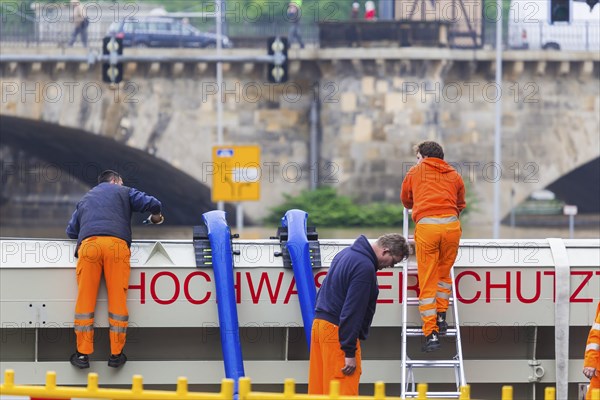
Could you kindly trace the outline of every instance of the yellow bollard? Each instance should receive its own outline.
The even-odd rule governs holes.
[[[338,399],[340,396],[340,382],[337,380],[331,380],[330,383],[329,399],[332,400]]]
[[[428,385],[426,384],[418,384],[417,387],[417,392],[418,392],[416,400],[427,400],[427,393]]]
[[[188,382],[186,377],[178,377],[177,383],[176,392],[177,395],[182,397],[187,395],[188,393]]]
[[[10,369],[7,369],[5,372],[5,379],[4,386],[7,388],[12,388],[14,385],[14,377],[15,373],[14,370]]]
[[[470,385],[460,386],[460,395],[459,400],[470,400]]]
[[[143,377],[140,375],[134,375],[132,379],[132,393],[134,393],[138,394],[143,392]]]
[[[238,380],[239,400],[246,400],[246,399],[248,395],[251,391],[251,382],[250,378],[246,377],[243,377]],[[225,379],[222,383],[224,384]],[[223,389],[222,392],[220,393],[223,393]]]
[[[234,380],[232,379],[222,379],[221,386],[221,391],[220,395],[221,395],[223,399],[233,399],[234,395]],[[238,380],[238,384],[242,379],[248,379],[248,386],[249,388],[250,379],[248,378],[241,378]]]
[[[600,389],[594,389],[592,392],[591,400],[600,400]]]
[[[556,396],[556,389],[553,387],[546,387],[545,390],[544,400],[555,400]]]
[[[295,380],[291,378],[287,378],[289,379],[285,379],[284,384],[284,394],[283,392],[284,399],[293,399],[295,395]]]
[[[56,388],[56,372],[54,371],[47,371],[46,376],[46,384],[45,386],[47,390],[55,390]]]
[[[384,400],[386,396],[385,393],[385,383],[381,381],[377,381],[374,385],[375,386],[374,391],[374,400]]]
[[[502,389],[502,400],[513,400],[513,387],[511,386],[503,386]]]
[[[88,376],[88,384],[87,388],[88,392],[97,392],[99,388],[98,383],[99,378],[97,373],[89,373]]]

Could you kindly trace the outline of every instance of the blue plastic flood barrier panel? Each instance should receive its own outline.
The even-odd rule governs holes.
[[[235,392],[238,393],[238,379],[245,376],[242,355],[234,287],[234,279],[230,229],[227,224],[224,211],[214,210],[203,214],[203,218],[208,230],[208,236],[211,247],[212,258],[217,300],[220,334],[226,378],[234,379],[235,384]]]
[[[305,211],[294,209],[287,211],[285,215],[282,219],[282,225],[288,228],[288,240],[286,244],[292,263],[292,267],[296,283],[305,333],[309,351],[310,351],[311,331],[315,313],[316,291],[310,256],[309,245],[306,232],[307,219],[308,215]]]

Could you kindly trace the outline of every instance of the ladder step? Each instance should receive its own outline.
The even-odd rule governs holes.
[[[419,304],[419,298],[409,297],[407,299],[407,304],[413,306],[418,306]],[[454,297],[450,297],[449,302],[449,306],[453,305],[454,301]]]
[[[460,360],[406,360],[407,366],[414,368],[449,368],[453,367],[460,366]]]
[[[459,398],[460,396],[460,392],[426,392],[427,399],[428,398]],[[418,396],[418,392],[410,392],[408,391],[404,394],[408,397],[416,397]]]
[[[423,336],[423,333],[421,328],[407,328],[406,331],[407,337],[411,336]],[[447,331],[446,335],[440,335],[440,338],[445,337],[455,337],[457,333],[455,328],[448,328]]]

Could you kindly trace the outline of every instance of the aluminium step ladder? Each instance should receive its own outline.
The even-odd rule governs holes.
[[[460,326],[458,314],[458,308],[455,295],[456,291],[454,272],[451,268],[452,290],[449,301],[449,307],[448,311],[452,310],[454,325],[453,329],[449,327],[444,337],[455,337],[456,349],[456,355],[451,359],[434,360],[430,359],[426,360],[414,360],[409,358],[407,354],[407,337],[412,336],[423,336],[422,328],[407,328],[408,316],[408,306],[418,306],[419,303],[418,298],[408,298],[408,280],[409,272],[415,274],[417,271],[416,265],[409,268],[408,257],[403,263],[402,297],[403,301],[402,320],[402,344],[401,367],[402,371],[401,386],[401,399],[412,398],[417,397],[416,385],[413,368],[454,368],[456,391],[437,392],[431,391],[426,392],[428,397],[457,399],[460,397],[460,388],[466,385],[461,339]],[[404,237],[408,239],[409,212],[404,208],[403,233]]]

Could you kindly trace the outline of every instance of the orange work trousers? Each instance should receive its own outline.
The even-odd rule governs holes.
[[[94,350],[94,314],[101,276],[104,274],[108,297],[109,336],[110,340],[111,354],[120,354],[125,344],[128,321],[128,312],[126,302],[130,271],[130,249],[124,240],[114,237],[93,236],[83,240],[78,251],[78,260],[76,271],[78,290],[74,322],[78,353],[91,354]]]
[[[423,332],[425,336],[438,331],[436,319],[438,312],[447,312],[452,285],[450,273],[458,252],[460,238],[462,232],[459,220],[447,223],[421,223],[422,219],[417,224],[415,230],[415,242],[420,294],[419,295],[419,309],[423,324]],[[426,217],[429,221],[438,219],[442,221],[449,216]]]
[[[358,396],[360,374],[362,374],[360,341],[357,339],[356,351],[355,355],[356,359],[356,371],[348,377],[341,372],[345,365],[345,354],[341,347],[339,339],[339,327],[327,321],[320,319],[315,319],[312,326],[309,370],[308,393],[328,395],[331,381],[337,379],[340,383],[340,395]]]
[[[600,372],[596,371],[596,375],[591,379],[587,394],[586,395],[586,400],[592,400],[592,395],[594,390],[599,390],[600,392],[600,378],[599,373]]]

